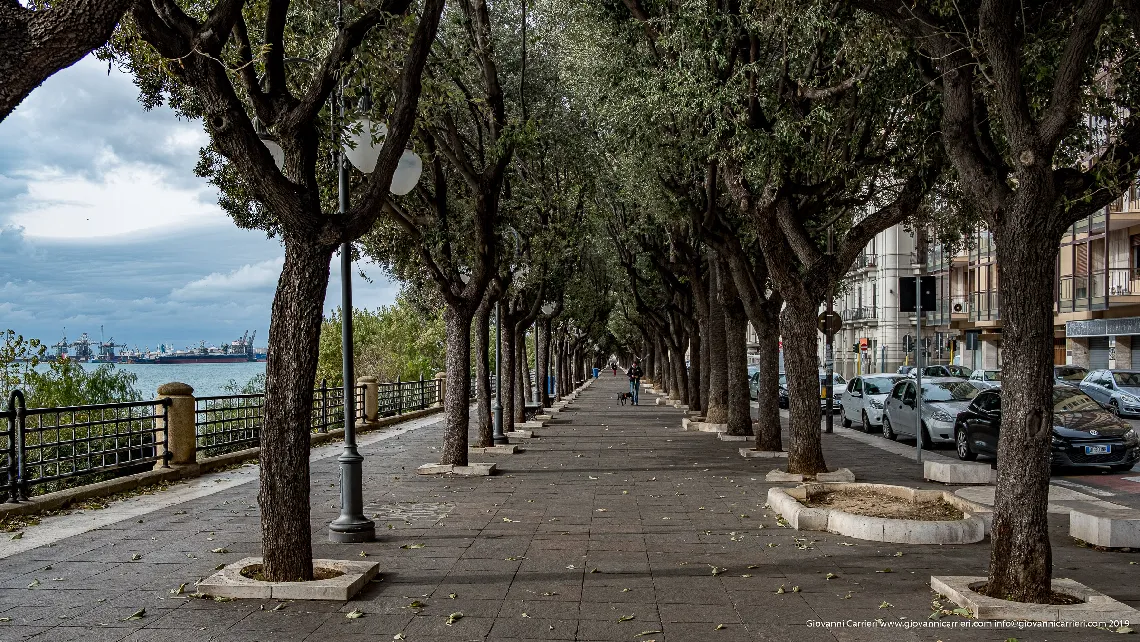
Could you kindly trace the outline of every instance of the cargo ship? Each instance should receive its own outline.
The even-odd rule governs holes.
[[[207,346],[203,340],[198,347],[182,350],[169,350],[163,345],[158,352],[124,351],[118,355],[118,361],[122,363],[149,364],[192,364],[215,363],[242,363],[259,361],[258,356],[253,346],[256,330],[251,336],[248,331],[242,337],[220,347]]]
[[[55,345],[55,359],[68,359],[90,363],[165,364],[240,363],[266,361],[266,351],[253,348],[256,331],[251,335],[247,330],[243,336],[219,347],[209,346],[203,340],[197,347],[178,350],[162,344],[156,352],[148,348],[124,349],[116,353],[115,348],[126,348],[125,344],[116,344],[112,338],[109,342],[101,341],[97,344],[89,340],[85,332],[78,341],[70,342],[65,338]],[[92,347],[98,347],[98,353],[93,352]]]

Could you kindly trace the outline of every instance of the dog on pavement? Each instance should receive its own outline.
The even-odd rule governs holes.
[[[629,392],[623,392],[618,395],[619,402],[624,406],[627,400],[632,403],[632,394]]]

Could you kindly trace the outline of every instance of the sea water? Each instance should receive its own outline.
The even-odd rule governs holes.
[[[130,372],[137,376],[136,387],[145,398],[154,398],[160,385],[171,382],[181,382],[190,385],[194,390],[194,396],[210,396],[227,394],[225,387],[231,380],[236,381],[239,389],[257,375],[265,373],[266,362],[246,362],[242,363],[184,364],[113,364],[116,370]],[[81,363],[85,370],[94,370],[103,364]],[[47,364],[41,364],[40,368],[45,368]]]

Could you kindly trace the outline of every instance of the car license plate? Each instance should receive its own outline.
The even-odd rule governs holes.
[[[1095,445],[1093,446],[1085,446],[1084,449],[1086,455],[1109,454],[1111,451],[1111,445]]]

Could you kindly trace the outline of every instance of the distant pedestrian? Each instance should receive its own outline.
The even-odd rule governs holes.
[[[636,359],[627,371],[627,375],[629,380],[630,392],[632,396],[632,405],[638,406],[640,381],[643,373]]]
[[[618,368],[616,362],[611,362],[611,367],[613,374],[614,377],[616,377],[616,373]]]

